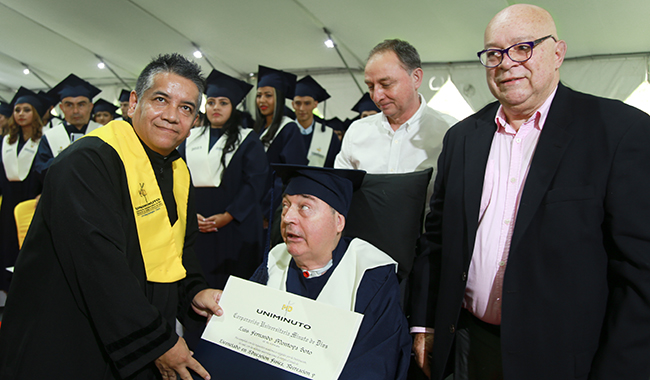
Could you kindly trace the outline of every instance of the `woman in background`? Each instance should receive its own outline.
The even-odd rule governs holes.
[[[264,146],[269,164],[281,163],[286,164],[307,165],[307,150],[297,125],[294,120],[284,115],[285,109],[285,98],[293,100],[296,83],[296,75],[260,65],[258,71],[258,85],[256,97],[256,110],[255,131],[259,133],[261,142]],[[268,228],[270,216],[276,210],[273,217],[275,225],[280,214],[278,210],[282,196],[282,182],[280,178],[274,178],[272,170],[268,169],[270,173],[266,192],[262,205],[264,216],[264,227]],[[279,242],[279,225],[273,229],[271,241],[275,243]]]
[[[223,289],[230,274],[247,279],[251,276],[262,260],[263,251],[262,212],[260,205],[268,175],[269,164],[257,133],[241,127],[242,113],[235,108],[252,88],[250,84],[213,70],[207,79],[205,93],[207,98],[205,112],[209,125],[194,128],[189,138],[178,148],[189,167],[196,192],[196,205],[200,233],[194,246],[208,284],[214,288]]]
[[[9,119],[7,126],[8,132],[2,139],[0,161],[0,194],[2,198],[0,209],[0,290],[7,292],[11,276],[4,268],[13,266],[19,251],[18,239],[14,211],[15,206],[22,201],[35,198],[41,191],[40,182],[32,169],[32,165],[42,133],[43,126],[39,112],[44,108],[42,100],[33,92],[25,88],[21,87],[12,101],[13,113]]]

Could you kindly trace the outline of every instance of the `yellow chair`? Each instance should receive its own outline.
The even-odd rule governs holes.
[[[16,221],[17,231],[18,235],[19,249],[22,245],[28,230],[35,211],[35,208],[38,202],[34,199],[30,199],[22,202],[17,205],[14,210],[14,214]]]

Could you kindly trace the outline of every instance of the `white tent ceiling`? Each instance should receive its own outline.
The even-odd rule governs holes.
[[[475,52],[481,49],[484,27],[495,13],[514,2],[499,0],[197,0],[182,1],[161,0],[0,0],[0,99],[9,100],[20,85],[37,90],[52,86],[72,72],[105,90],[100,96],[112,102],[124,86],[110,70],[97,68],[98,56],[132,88],[139,71],[158,53],[177,52],[191,56],[197,44],[208,60],[219,70],[244,77],[257,69],[258,64],[295,72],[300,76],[308,73],[332,76],[324,80],[333,97],[328,103],[332,109],[342,111],[329,114],[344,117],[360,93],[335,50],[325,48],[324,26],[330,31],[342,54],[363,88],[362,68],[368,51],[384,38],[401,38],[410,42],[419,50],[423,63],[476,62]],[[647,25],[650,12],[650,0],[540,0],[532,2],[549,10],[556,20],[559,36],[569,44],[568,57],[638,53],[650,53],[650,31]],[[197,59],[207,75],[212,68],[206,59]],[[32,74],[22,74],[26,64]],[[476,85],[484,92],[485,83]]]

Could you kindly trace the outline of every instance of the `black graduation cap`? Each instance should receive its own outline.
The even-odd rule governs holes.
[[[258,73],[258,81],[257,88],[261,87],[270,86],[284,93],[285,97],[289,99],[293,99],[295,91],[297,76],[293,74],[279,70],[260,65],[259,64]]]
[[[327,100],[331,97],[322,86],[319,85],[312,77],[308,75],[296,83],[295,96],[308,96],[312,97],[315,101],[320,102]]]
[[[361,98],[354,106],[351,110],[359,113],[360,114],[365,111],[373,111],[381,112],[381,111],[372,100],[370,97],[369,93],[366,92]]]
[[[11,102],[12,109],[17,104],[27,103],[33,106],[40,116],[42,117],[48,107],[44,105],[45,101],[39,97],[36,93],[26,88],[21,86],[13,98]]]
[[[54,94],[58,95],[59,101],[67,97],[75,97],[82,96],[86,97],[90,100],[102,91],[101,90],[88,82],[80,78],[73,74],[71,74],[55,86],[52,90],[48,91],[48,94]]]
[[[294,111],[289,108],[289,107],[285,105],[283,114],[291,119],[295,119],[296,117],[296,115]]]
[[[362,170],[336,169],[330,168],[313,167],[298,165],[276,164],[271,165],[286,186],[284,193],[288,195],[305,194],[315,196],[329,205],[345,217],[346,217],[350,207],[353,191],[358,189],[361,185],[366,172]]]
[[[13,113],[13,108],[10,103],[8,103],[0,101],[0,115],[2,115],[9,119]]]
[[[344,129],[344,123],[338,117],[334,117],[334,118],[327,120],[326,121],[326,125],[330,127],[334,130],[343,131]]]
[[[251,89],[254,86],[242,80],[237,79],[219,71],[213,69],[209,76],[207,77],[206,84],[205,93],[207,97],[225,97],[229,99],[233,105],[233,107],[241,102]]]
[[[45,106],[48,108],[54,106],[59,102],[59,98],[55,96],[53,96],[41,90],[38,94],[41,99],[45,102]]]
[[[100,98],[94,103],[93,110],[92,110],[94,115],[98,112],[108,112],[115,116],[116,112],[119,107],[118,107],[111,103],[105,100]]]
[[[359,120],[361,118],[358,116],[352,119],[346,118],[345,122],[344,120],[343,123],[344,131],[347,131],[352,123],[355,121]]]
[[[121,102],[129,102],[130,98],[130,93],[132,92],[128,90],[122,89],[120,93],[119,100]]]

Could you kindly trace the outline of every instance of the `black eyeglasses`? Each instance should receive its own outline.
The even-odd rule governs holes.
[[[530,42],[523,42],[515,44],[505,49],[499,49],[493,48],[484,50],[477,53],[479,59],[482,65],[488,68],[493,68],[498,66],[502,63],[504,55],[508,55],[511,60],[515,62],[522,63],[528,61],[532,56],[534,46],[535,47],[550,37],[556,42],[557,42],[556,38],[551,35],[546,36]]]

